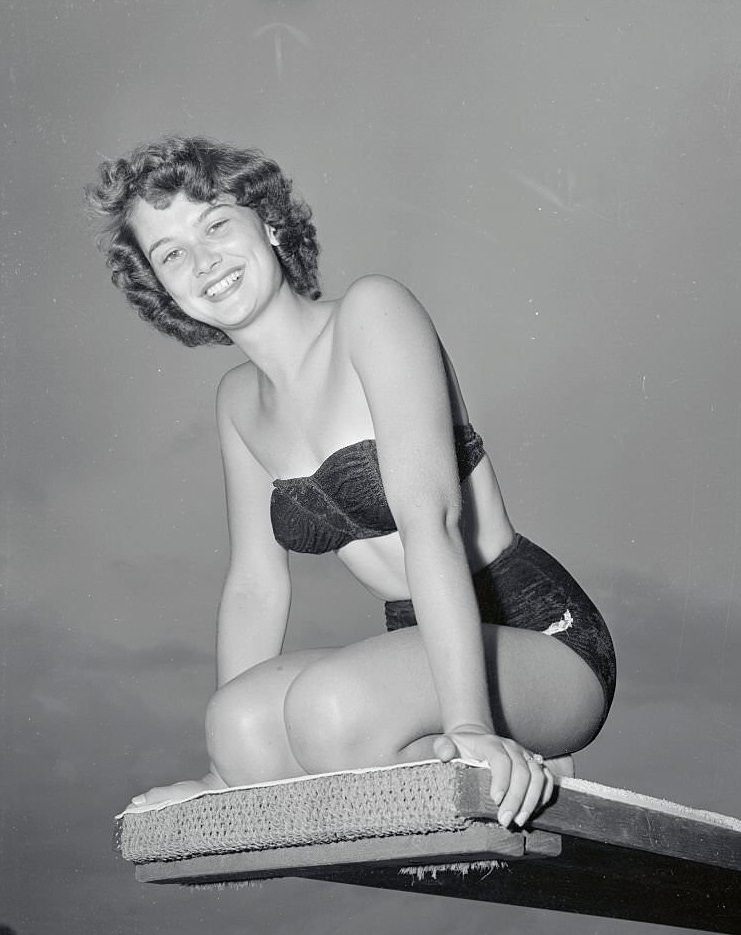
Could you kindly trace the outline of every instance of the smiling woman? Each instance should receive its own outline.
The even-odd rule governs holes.
[[[132,232],[144,251],[158,278],[178,307],[191,318],[204,324],[227,331],[247,322],[258,307],[263,304],[266,294],[277,288],[283,278],[280,265],[273,250],[278,244],[276,232],[261,221],[254,211],[222,197],[217,203],[204,208],[179,192],[171,200],[165,211],[140,199],[133,208],[130,221]]]
[[[489,763],[500,823],[522,825],[551,797],[556,761],[591,742],[605,720],[615,688],[615,659],[607,627],[587,595],[558,562],[512,528],[484,442],[470,424],[454,369],[425,310],[405,287],[383,276],[364,276],[337,299],[320,301],[316,277],[317,246],[309,209],[291,196],[291,185],[275,164],[258,153],[204,140],[169,138],[102,165],[99,182],[87,191],[91,204],[109,219],[107,249],[114,280],[145,319],[187,344],[235,343],[247,361],[226,374],[218,390],[217,413],[226,480],[231,556],[218,615],[218,687],[208,707],[205,727],[212,766],[204,778],[151,790],[133,801],[148,804],[180,799],[201,790],[343,769],[461,756]],[[363,585],[385,602],[386,633],[337,649],[282,653],[290,602],[289,551],[334,552]]]
[[[277,241],[276,251],[286,280],[296,293],[314,299],[321,297],[317,279],[318,246],[309,208],[292,195],[291,184],[275,163],[256,150],[240,150],[200,138],[170,138],[152,145],[139,147],[127,157],[102,163],[100,183],[88,186],[87,195],[92,210],[109,221],[104,243],[114,281],[143,318],[165,333],[190,346],[213,343],[230,344],[231,340],[224,332],[188,318],[167,293],[138,244],[131,225],[131,213],[139,202],[159,208],[167,207],[174,195],[180,193],[209,212],[215,207],[214,200],[237,205],[248,205],[275,234]]]

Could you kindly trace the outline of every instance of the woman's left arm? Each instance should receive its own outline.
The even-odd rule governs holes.
[[[408,584],[439,699],[444,733],[460,754],[489,762],[492,773],[492,796],[500,806],[500,820],[507,825],[513,815],[520,824],[550,792],[551,776],[528,766],[527,751],[511,740],[495,736],[490,708],[481,623],[460,528],[461,498],[454,444],[449,391],[438,336],[425,310],[408,290],[395,281],[372,275],[356,282],[348,292],[343,305],[343,319],[348,330],[351,359],[361,381],[371,411],[384,489],[403,544]],[[443,740],[437,750],[446,760],[452,753]]]

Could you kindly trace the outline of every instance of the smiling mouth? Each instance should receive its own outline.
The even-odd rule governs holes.
[[[234,270],[212,285],[207,287],[204,294],[210,298],[215,298],[221,295],[242,278],[243,270]]]

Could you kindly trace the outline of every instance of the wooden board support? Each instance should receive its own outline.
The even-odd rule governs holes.
[[[532,820],[532,828],[697,862],[741,872],[741,822],[708,812],[582,780],[563,779],[556,789],[552,803]],[[464,774],[459,806],[461,813],[472,817],[493,818],[496,814],[496,806],[489,796],[488,771],[471,769]]]
[[[563,837],[560,857],[508,862],[506,867],[490,872],[474,869],[465,875],[449,872],[419,878],[387,867],[342,868],[330,873],[296,874],[341,883],[441,896],[681,927],[733,935],[741,934],[741,882],[738,872],[576,838]]]
[[[481,861],[504,862],[530,856],[554,856],[561,852],[560,836],[535,832],[530,835],[512,832],[487,822],[477,824],[460,831],[378,837],[352,841],[206,856],[163,862],[152,862],[136,866],[136,878],[142,882],[202,884],[212,881],[226,882],[282,876],[313,875],[342,868],[392,866]]]
[[[290,876],[609,917],[741,935],[741,821],[580,780],[563,780],[552,803],[534,818],[528,831],[507,831],[495,823],[496,807],[488,796],[488,770],[465,768],[457,789],[457,809],[471,823],[461,830],[379,836],[317,844],[249,850],[142,863],[137,866],[137,878],[144,882],[204,884]],[[460,864],[466,865],[467,873],[442,868]]]

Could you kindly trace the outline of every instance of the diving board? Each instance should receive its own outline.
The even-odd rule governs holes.
[[[462,762],[428,761],[378,769],[358,770],[203,793],[187,801],[155,810],[130,809],[117,819],[117,843],[123,857],[135,862],[138,881],[203,885],[290,876],[666,924],[725,933],[741,933],[741,820],[578,779],[561,778],[552,802],[523,831],[503,829],[495,822],[497,807],[488,794],[489,770]]]

